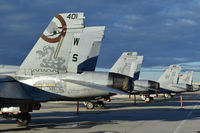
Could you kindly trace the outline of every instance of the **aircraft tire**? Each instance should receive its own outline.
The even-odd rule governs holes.
[[[146,97],[145,102],[147,103],[151,102],[151,99],[148,97]]]
[[[93,102],[87,102],[86,106],[88,110],[89,109],[94,109],[94,105],[95,106]]]
[[[23,112],[25,113],[19,113],[17,116],[16,123],[20,126],[26,126],[30,123],[31,119],[31,117],[29,113],[27,112]]]
[[[172,97],[172,95],[166,93],[165,95],[164,93],[165,98],[171,99]]]

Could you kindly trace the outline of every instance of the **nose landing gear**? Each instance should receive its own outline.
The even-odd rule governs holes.
[[[12,119],[15,119],[17,124],[20,126],[26,126],[30,123],[31,119],[31,117],[29,113],[27,112],[24,112],[16,114],[12,113],[2,113],[2,117],[6,119],[10,119],[8,120]]]

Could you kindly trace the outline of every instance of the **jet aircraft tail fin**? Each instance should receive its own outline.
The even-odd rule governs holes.
[[[139,78],[142,65],[143,61],[143,56],[137,56],[137,60],[136,63],[137,65],[134,76],[134,80],[138,80]]]
[[[179,83],[187,84],[192,85],[193,76],[194,72],[192,71],[186,71],[179,79]]]
[[[112,73],[118,74],[126,76],[133,78],[137,65],[136,66],[137,58],[137,52],[124,52],[112,67],[109,72]]]
[[[177,84],[178,80],[178,77],[181,70],[181,67],[178,65],[170,65],[168,68],[161,76],[158,80],[159,83],[172,83]]]
[[[99,52],[98,52],[101,46],[101,42],[104,33],[105,27],[94,27],[84,28],[84,20],[85,18],[83,13],[61,13],[63,14],[58,14],[54,17],[32,49],[18,70],[17,74],[26,75],[39,75],[54,74],[70,72],[78,72],[90,70],[94,70]],[[93,67],[89,67],[88,63],[89,64],[93,64]]]
[[[105,26],[100,26],[96,27],[86,27],[83,32],[86,34],[81,34],[80,39],[79,55],[77,68],[78,72],[89,71],[94,71],[96,66],[97,61],[99,54],[101,46],[101,42],[104,36]]]

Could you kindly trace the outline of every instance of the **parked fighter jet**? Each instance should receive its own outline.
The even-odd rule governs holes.
[[[170,97],[175,94],[178,93],[185,92],[191,89],[191,85],[189,85],[185,83],[179,82],[178,84],[179,74],[181,70],[181,67],[178,65],[170,65],[168,68],[161,76],[158,80],[158,81],[160,84],[159,93],[164,93],[165,95],[165,97]]]
[[[151,80],[147,80],[139,79],[141,68],[143,60],[143,56],[138,56],[137,64],[137,68],[134,75],[134,89],[131,94],[136,95],[140,95],[142,99],[146,102],[149,102],[154,99],[152,98],[155,97],[158,91],[159,87],[159,83]],[[147,84],[152,86],[148,86],[147,88]],[[146,88],[145,86],[146,83]]]
[[[100,85],[112,86],[113,88],[127,92],[129,95],[136,94],[149,94],[150,91],[155,90],[159,87],[158,83],[153,81],[145,80],[139,80],[139,75],[143,58],[143,56],[137,56],[137,52],[124,52],[119,58],[109,71],[110,72],[85,72],[81,73],[79,79],[77,79],[73,78],[78,76],[76,76],[71,75],[70,81],[71,80],[77,80],[85,82],[89,82],[94,83]],[[104,106],[103,100],[104,98],[110,101],[110,97],[106,96],[108,97],[98,97],[94,100],[87,101],[84,103],[88,109],[92,109],[95,107],[100,107]],[[99,77],[94,80],[93,81],[93,77]],[[133,79],[135,77],[137,80]],[[70,77],[69,75],[68,78]]]
[[[84,27],[83,19],[85,18],[83,13],[64,13],[62,14],[57,14],[50,23],[20,67],[16,74],[7,76],[0,76],[0,108],[2,116],[7,119],[10,118],[16,118],[18,125],[27,125],[31,119],[29,112],[35,110],[39,110],[41,106],[40,102],[68,100],[69,101],[85,101],[94,99],[97,97],[102,97],[111,96],[117,94],[127,94],[122,91],[113,89],[114,86],[98,85],[94,83],[83,82],[79,80],[80,72],[94,70],[105,28],[104,26],[98,27]],[[76,80],[69,80],[72,74]],[[100,78],[93,75],[92,80]]]
[[[192,86],[184,82],[183,84],[183,80],[185,79],[181,79],[180,83],[179,81],[179,74],[181,70],[181,67],[178,65],[170,65],[166,70],[160,77],[157,81],[159,84],[159,86],[157,90],[156,91],[157,94],[165,94],[163,95],[167,98],[170,98],[178,93],[185,92],[191,90]],[[142,97],[141,98],[147,102],[151,102],[149,101],[153,100],[153,97],[157,96],[152,93],[150,94],[142,95]],[[145,100],[146,99],[148,100]]]
[[[150,93],[152,96],[156,94],[159,88],[159,83],[149,80],[145,80],[139,79],[141,69],[143,61],[143,56],[137,56],[136,64],[134,65],[136,65],[133,79],[134,83],[133,81],[133,87],[132,91],[129,92],[129,95],[140,95],[142,99],[146,102],[151,102],[149,101],[153,99],[153,97],[149,97]]]

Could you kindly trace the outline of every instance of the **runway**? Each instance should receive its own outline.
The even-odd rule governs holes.
[[[0,117],[0,132],[3,133],[33,133],[64,133],[68,132],[73,133],[162,133],[200,133],[200,107],[199,103],[200,97],[200,92],[184,93],[183,96],[183,109],[180,109],[180,98],[176,97],[172,99],[165,100],[160,98],[155,99],[155,101],[151,103],[145,103],[141,100],[135,105],[133,101],[129,102],[128,97],[120,98],[114,98],[111,102],[106,104],[106,109],[87,110],[81,103],[80,106],[80,112],[78,116],[76,113],[76,103],[67,102],[49,103],[43,104],[42,110],[31,112],[32,120],[29,126],[25,128],[23,127],[18,127],[15,121],[9,120],[5,120]]]

